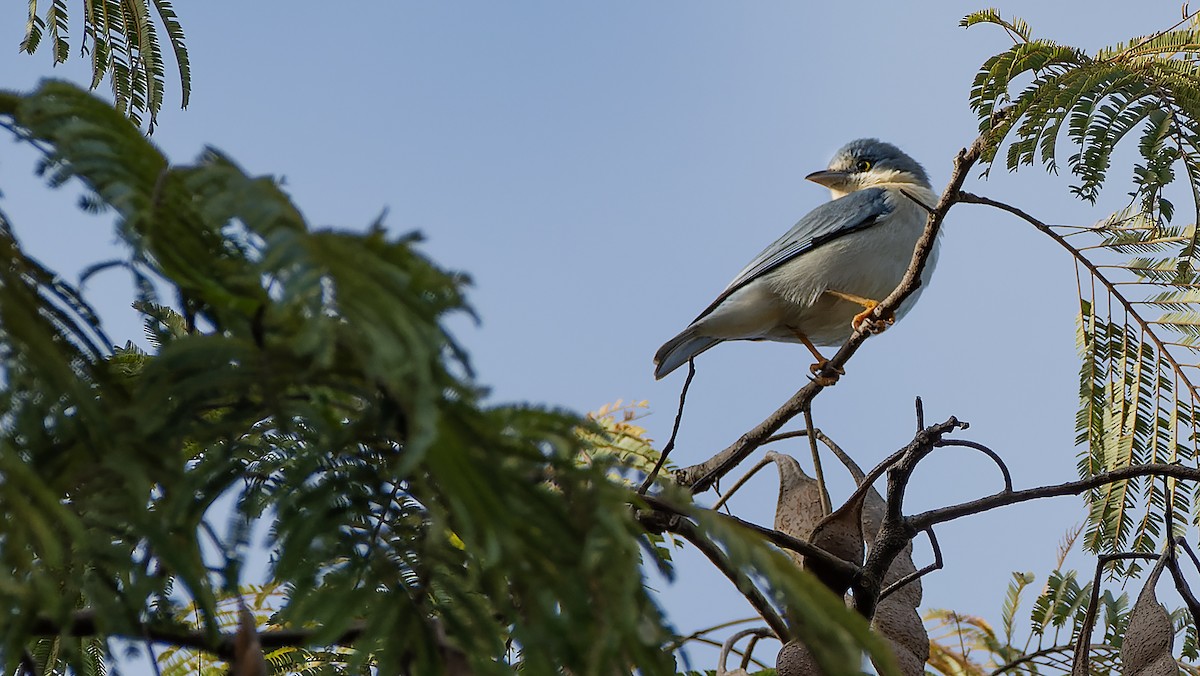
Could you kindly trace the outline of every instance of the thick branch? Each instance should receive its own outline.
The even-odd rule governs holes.
[[[807,408],[818,393],[824,389],[817,379],[810,382],[798,391],[781,407],[731,445],[702,463],[675,471],[675,482],[692,489],[693,493],[704,492],[735,467],[784,425]],[[987,146],[987,134],[983,134],[956,156],[950,181],[935,206],[930,210],[925,229],[915,247],[912,260],[900,285],[874,309],[873,318],[877,321],[893,313],[900,304],[915,292],[921,286],[921,274],[934,247],[937,235],[949,209],[960,200],[960,190],[970,170]],[[821,374],[830,377],[846,364],[870,334],[866,327],[872,322],[864,322],[862,328],[855,330],[848,340],[828,362]]]
[[[782,549],[793,551],[820,562],[827,567],[841,575],[856,577],[860,572],[859,565],[846,561],[815,545],[782,532],[761,526],[734,516],[710,510],[704,510],[716,518],[730,522],[755,533]],[[642,496],[641,498],[654,512],[647,515],[649,519],[638,516],[649,528],[660,528],[672,532],[677,532],[677,523],[691,517],[689,511],[677,508],[654,496]],[[665,514],[680,517],[673,522],[669,520],[652,521],[655,516]],[[654,522],[646,523],[647,519]]]
[[[1074,495],[1108,484],[1145,476],[1160,476],[1191,481],[1200,481],[1200,469],[1176,464],[1155,463],[1125,467],[1077,481],[1016,491],[1003,491],[986,497],[952,506],[930,510],[907,518],[908,526],[915,531],[923,530],[933,525],[1011,505],[1038,499]]]
[[[225,661],[234,660],[235,634],[220,634],[215,637],[204,631],[183,631],[173,628],[162,628],[151,625],[143,625],[127,633],[106,633],[97,625],[95,612],[88,610],[75,612],[65,626],[61,626],[48,619],[37,619],[30,631],[31,635],[84,637],[102,635],[125,638],[134,641],[147,641],[208,652]],[[319,631],[301,629],[260,632],[258,638],[264,650],[271,650],[283,647],[299,647],[315,645],[315,637]],[[338,645],[351,645],[363,632],[365,625],[357,622],[331,643]]]

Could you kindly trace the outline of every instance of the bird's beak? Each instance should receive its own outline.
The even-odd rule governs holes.
[[[834,188],[838,186],[844,185],[850,173],[842,171],[822,170],[807,175],[805,179],[829,188]]]

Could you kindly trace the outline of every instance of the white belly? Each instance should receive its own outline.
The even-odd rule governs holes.
[[[906,197],[890,190],[889,201],[895,209],[884,221],[872,227],[828,242],[754,281],[733,294],[711,313],[696,323],[697,334],[726,340],[751,339],[799,342],[794,333],[800,331],[816,345],[839,345],[852,334],[851,319],[864,309],[861,305],[825,294],[830,289],[880,302],[897,287],[910,264],[915,245],[924,229],[927,213]],[[896,314],[898,319],[909,310],[928,281],[937,257],[937,242],[923,272],[921,287],[901,305]],[[905,187],[913,193],[933,204],[932,192]]]

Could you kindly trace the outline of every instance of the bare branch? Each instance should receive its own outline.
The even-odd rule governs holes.
[[[727,672],[726,666],[729,655],[738,641],[748,636],[752,638],[746,651],[742,653],[743,670],[752,657],[753,648],[759,637],[775,637],[769,629],[760,627],[743,630],[732,635],[725,640],[719,654],[716,672],[718,676],[724,676]]]
[[[809,444],[813,464],[814,476],[819,489],[822,511],[822,516],[829,515],[833,510],[831,501],[825,480],[815,433],[811,409],[806,407],[803,412],[805,423],[805,429]]]
[[[934,556],[934,562],[916,571],[907,575],[890,585],[879,593],[878,602],[880,602],[893,592],[933,571],[942,569],[944,564],[943,557],[937,538],[932,528],[924,530],[930,541]]]
[[[30,635],[83,637],[100,635],[146,641],[208,652],[225,661],[234,660],[235,633],[213,635],[203,630],[183,631],[173,627],[167,628],[146,624],[134,628],[130,632],[102,630],[97,621],[96,612],[89,610],[81,610],[74,613],[65,625],[60,625],[51,620],[44,618],[35,620],[30,631]],[[299,629],[270,631],[259,633],[259,640],[264,650],[286,647],[314,646],[315,636],[325,633],[319,629]],[[366,624],[357,622],[330,643],[337,645],[350,646],[363,632]]]
[[[969,448],[980,451],[993,460],[1002,473],[1005,485],[1005,492],[1012,492],[1013,488],[1010,471],[999,455],[994,451],[980,443],[967,440],[962,440],[953,439],[941,441],[938,447],[956,446]]]
[[[1002,507],[1038,499],[1074,495],[1108,484],[1145,476],[1158,476],[1200,482],[1200,469],[1176,464],[1154,463],[1126,467],[1103,473],[1081,480],[1017,491],[1004,491],[986,497],[952,506],[930,510],[907,518],[908,525],[916,531],[923,530],[930,526]]]
[[[678,408],[669,440],[663,449],[657,462],[652,470],[647,476],[637,492],[644,495],[657,477],[665,463],[669,454],[673,450],[682,419],[687,393],[696,372],[694,360],[688,360],[688,374],[681,390]]]
[[[819,561],[825,566],[841,575],[857,576],[861,570],[856,564],[846,561],[817,546],[776,530],[764,527],[731,515],[724,514],[710,510],[703,510],[732,523],[754,532],[780,548],[790,550]],[[657,513],[682,517],[673,521],[681,522],[691,517],[691,513],[702,509],[698,508],[689,511],[674,506],[654,496],[641,496],[641,500]],[[676,532],[676,523],[653,523],[652,527],[659,527],[672,532]]]

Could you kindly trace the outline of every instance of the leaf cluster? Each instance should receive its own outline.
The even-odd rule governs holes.
[[[174,166],[114,108],[68,84],[49,81],[29,95],[0,93],[0,113],[18,138],[45,151],[42,169],[52,186],[77,180],[90,192],[86,204],[113,212],[126,257],[101,267],[128,271],[154,348],[115,347],[80,292],[23,252],[8,221],[0,220],[0,375],[0,508],[9,515],[0,531],[0,598],[10,613],[0,635],[9,668],[47,626],[68,637],[85,607],[99,637],[192,631],[178,616],[181,602],[191,605],[215,647],[221,626],[220,594],[240,588],[252,524],[271,522],[272,574],[286,589],[272,621],[279,627],[311,628],[318,647],[357,631],[346,668],[437,673],[452,659],[465,658],[475,673],[508,673],[515,663],[532,672],[609,673],[636,667],[648,673],[674,672],[665,622],[642,584],[639,543],[646,543],[627,506],[628,492],[598,466],[578,462],[580,417],[540,407],[485,404],[462,351],[440,323],[449,313],[466,312],[464,276],[440,269],[416,250],[416,236],[391,237],[378,222],[363,233],[312,229],[272,178],[248,176],[227,157],[211,149],[191,165]],[[223,531],[210,522],[220,496],[232,496],[235,513]]]
[[[153,132],[162,105],[165,89],[165,56],[159,36],[160,31],[165,32],[175,59],[181,88],[181,107],[187,106],[191,90],[191,67],[183,29],[170,0],[90,0],[83,3],[81,54],[90,61],[92,72],[91,88],[95,90],[105,78],[109,78],[116,107],[130,116],[139,126],[147,115],[148,131]],[[48,43],[55,64],[64,62],[70,57],[68,3],[64,0],[50,0],[39,6],[39,0],[29,0],[25,33],[20,45],[21,51],[32,54]]]

